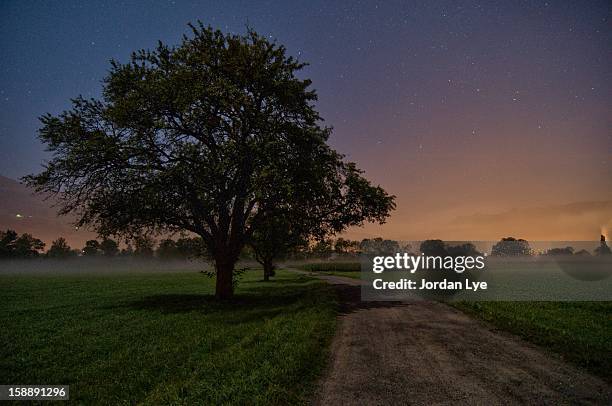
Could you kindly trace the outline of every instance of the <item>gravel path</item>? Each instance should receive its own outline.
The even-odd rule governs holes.
[[[331,364],[320,384],[316,404],[325,405],[391,405],[472,404],[485,405],[534,404],[612,404],[612,388],[600,379],[565,363],[540,349],[511,335],[498,331],[444,304],[428,301],[399,303],[385,302],[360,302],[359,280],[334,276],[317,276],[337,286],[342,305],[338,331],[333,341]]]

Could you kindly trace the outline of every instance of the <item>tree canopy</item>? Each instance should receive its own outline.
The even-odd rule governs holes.
[[[20,236],[18,233],[8,228],[5,232],[0,230],[0,259],[7,258],[30,258],[37,257],[45,247],[45,243],[39,239],[32,236],[31,234],[25,233]]]
[[[111,62],[111,68],[103,83],[103,96],[100,100],[75,98],[71,109],[55,116],[48,114],[42,117],[39,137],[53,155],[42,173],[26,177],[27,182],[41,192],[52,192],[60,197],[62,214],[77,213],[79,226],[89,225],[103,235],[140,235],[145,231],[189,231],[201,237],[208,254],[215,262],[217,277],[216,293],[219,298],[231,298],[233,269],[241,250],[268,216],[288,213],[291,219],[304,218],[309,235],[323,235],[368,221],[383,222],[394,207],[394,199],[381,188],[371,185],[354,163],[349,162],[326,144],[332,130],[321,125],[321,118],[313,105],[317,98],[309,79],[300,79],[297,74],[305,65],[286,54],[285,48],[250,30],[246,35],[226,34],[200,24],[191,26],[191,34],[174,47],[159,43],[155,49],[135,52],[128,63]]]

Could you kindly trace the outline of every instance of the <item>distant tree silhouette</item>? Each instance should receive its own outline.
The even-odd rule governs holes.
[[[156,255],[161,259],[176,259],[180,258],[180,256],[176,242],[172,239],[168,238],[166,239],[162,239],[159,244],[156,251]]]
[[[119,255],[123,257],[129,257],[133,255],[134,253],[134,251],[130,243],[128,242],[125,247],[126,248],[121,249]]]
[[[15,243],[18,237],[18,235],[16,231],[9,229],[5,231],[0,231],[0,258],[10,258],[15,257]]]
[[[600,256],[611,255],[612,253],[611,249],[609,247],[606,242],[605,236],[601,235],[600,242],[600,246],[595,249],[594,251],[595,255]]]
[[[155,252],[158,257],[162,259],[194,259],[198,257],[202,257],[206,247],[200,237],[182,237],[175,241],[170,238],[162,239],[159,244]]]
[[[8,229],[5,231],[0,231],[0,259],[19,258],[32,258],[38,256],[44,248],[45,244],[39,239],[35,238],[30,234],[25,233],[20,236],[14,230]]]
[[[107,238],[103,238],[103,239],[100,243],[99,248],[104,256],[109,257],[113,257],[119,254],[119,244],[115,241],[111,239]]]
[[[446,245],[447,249],[448,255],[455,257],[462,256],[469,256],[473,257],[480,256],[483,254],[477,250],[476,246],[472,243],[465,243],[458,245]]]
[[[310,248],[310,252],[313,257],[325,259],[330,257],[333,252],[332,248],[332,244],[331,240],[327,239],[322,239],[324,240],[315,241],[313,245]]]
[[[548,249],[545,253],[545,255],[552,256],[564,256],[573,255],[574,253],[574,248],[570,246],[563,248],[554,248]]]
[[[504,237],[497,243],[492,247],[491,256],[527,256],[532,255],[532,251],[527,241],[523,239],[517,239],[513,237]]]
[[[339,254],[353,254],[359,252],[359,242],[342,238],[338,238],[335,242],[334,247],[334,251]]]
[[[431,240],[426,240],[421,243],[420,248],[420,252],[428,256],[439,256],[443,257],[448,255],[447,247],[443,240],[436,239]]]
[[[40,239],[35,238],[30,234],[24,232],[15,242],[15,252],[17,257],[24,258],[28,258],[38,256],[40,252],[44,249],[45,245]]]
[[[588,251],[584,249],[582,249],[574,253],[574,255],[579,256],[591,256],[591,253]]]
[[[461,256],[465,257],[469,256],[474,257],[483,255],[478,251],[473,243],[465,243],[457,245],[450,245],[450,244],[438,239],[434,239],[432,240],[426,240],[422,242],[419,248],[420,252],[428,256],[434,256],[447,257],[445,256],[457,257]]]
[[[96,240],[87,240],[84,247],[82,250],[82,254],[85,256],[90,256],[88,257],[96,256],[101,254],[100,243]]]
[[[225,34],[199,24],[174,48],[160,42],[154,50],[134,52],[128,64],[112,62],[100,100],[75,98],[72,109],[56,116],[43,115],[39,136],[53,154],[43,173],[25,178],[26,182],[40,192],[54,193],[61,203],[60,214],[77,213],[79,225],[91,225],[102,235],[133,235],[147,231],[188,231],[200,236],[216,267],[216,296],[222,299],[232,297],[234,266],[243,248],[254,234],[259,217],[273,215],[277,208],[290,209],[292,219],[306,218],[310,233],[330,233],[367,221],[383,222],[395,202],[382,188],[373,186],[363,177],[360,170],[326,144],[332,129],[321,127],[321,118],[315,109],[316,93],[309,88],[311,81],[296,76],[305,65],[286,55],[285,48],[252,31],[244,35]]]
[[[63,259],[71,257],[75,255],[75,253],[68,244],[65,238],[61,237],[53,241],[48,251],[47,252],[47,256],[50,258]]]
[[[362,253],[366,254],[377,255],[390,254],[394,253],[399,252],[400,248],[398,242],[393,240],[385,239],[379,237],[372,239],[364,239],[361,241],[359,246]]]
[[[177,240],[176,244],[178,252],[181,258],[186,259],[194,259],[200,257],[208,259],[215,258],[208,254],[207,246],[204,241],[201,237],[182,237]]]
[[[134,245],[134,255],[140,257],[145,258],[149,258],[153,257],[155,249],[155,240],[149,236],[145,235],[139,235],[133,239]]]

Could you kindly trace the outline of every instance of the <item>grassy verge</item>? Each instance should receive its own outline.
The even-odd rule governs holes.
[[[0,276],[0,285],[3,297],[0,304],[0,373],[3,383],[28,384],[69,384],[71,402],[88,404],[170,404],[293,404],[307,401],[316,378],[324,366],[329,343],[335,328],[335,297],[332,290],[321,282],[302,276],[279,271],[274,282],[263,283],[259,272],[248,272],[244,275],[235,300],[230,303],[219,303],[212,300],[213,280],[196,273],[87,276]]]
[[[347,277],[356,279],[360,279],[361,268],[359,262],[322,262],[318,263],[313,263],[305,264],[299,267],[301,269],[326,275],[333,275]]]
[[[361,272],[359,271],[331,271],[329,272],[321,272],[322,274],[339,276],[344,277],[346,277],[356,279],[360,279],[361,277]]]
[[[468,313],[493,324],[498,327],[518,335],[553,352],[560,354],[563,358],[600,376],[608,381],[612,381],[612,302],[463,302],[453,304]]]

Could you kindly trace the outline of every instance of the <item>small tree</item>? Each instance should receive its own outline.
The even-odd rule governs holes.
[[[74,252],[68,244],[65,238],[61,237],[53,241],[47,253],[47,257],[51,258],[63,259],[74,256]]]
[[[261,206],[260,216],[254,221],[254,231],[249,241],[254,250],[257,260],[264,266],[264,279],[267,280],[273,271],[273,260],[298,247],[312,241],[311,254],[320,258],[328,258],[333,252],[331,237],[351,226],[361,226],[365,221],[383,223],[391,210],[395,209],[394,196],[389,196],[381,187],[371,185],[353,163],[343,163],[334,151],[315,155],[316,159],[303,166],[288,166],[286,172],[292,173],[291,182],[280,179],[276,184],[286,189],[287,202],[279,201],[267,206]]]
[[[275,216],[269,216],[262,219],[265,223],[258,226],[254,232],[250,242],[254,254],[255,260],[263,266],[264,281],[269,281],[269,278],[274,275],[275,266],[274,261],[285,256],[292,249],[304,243],[303,234],[293,226],[286,216],[279,215]]]

